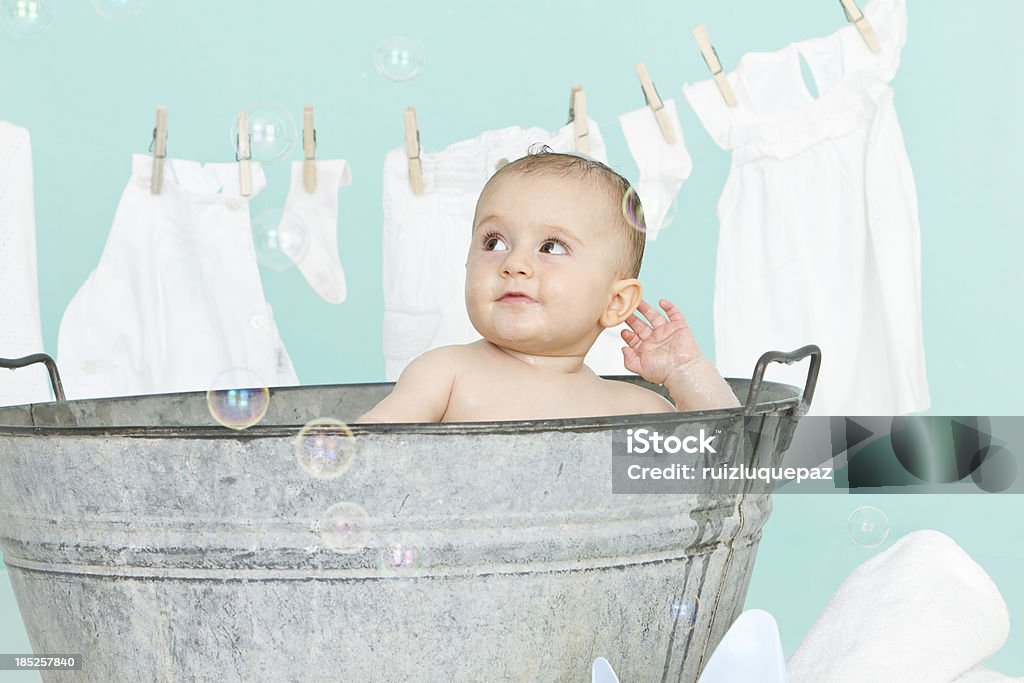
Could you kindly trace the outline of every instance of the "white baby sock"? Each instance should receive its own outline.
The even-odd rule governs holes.
[[[643,207],[648,240],[654,240],[661,229],[667,213],[680,187],[692,171],[692,161],[685,146],[674,100],[668,99],[662,102],[676,136],[676,142],[670,145],[665,140],[652,110],[648,106],[620,115],[619,121],[629,149],[639,169],[640,175],[636,188]]]
[[[347,295],[347,290],[344,273],[339,257],[337,243],[338,192],[340,187],[350,185],[351,173],[348,163],[343,160],[316,160],[317,183],[314,192],[307,192],[303,183],[303,161],[292,162],[292,180],[279,230],[282,235],[300,231],[304,234],[303,247],[297,254],[286,250],[312,288],[328,303],[341,303]]]

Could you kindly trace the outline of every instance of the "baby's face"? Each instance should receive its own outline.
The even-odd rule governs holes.
[[[493,343],[525,353],[545,355],[585,352],[603,328],[599,320],[610,302],[612,285],[618,280],[617,269],[624,244],[615,212],[620,208],[605,192],[586,180],[541,174],[527,175],[513,173],[488,187],[478,201],[467,265],[466,300],[470,320],[481,335]]]

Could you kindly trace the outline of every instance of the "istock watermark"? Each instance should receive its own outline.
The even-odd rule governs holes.
[[[699,435],[692,435],[681,438],[673,434],[666,437],[654,430],[645,428],[627,430],[627,452],[639,454],[654,453],[658,454],[683,452],[692,454],[701,453],[717,453],[713,445],[716,435],[707,435],[704,429],[699,429]]]
[[[843,417],[760,415],[693,422],[685,419],[663,420],[655,425],[634,426],[612,434],[612,493],[724,494],[797,493],[947,493],[1002,494],[1024,493],[1024,460],[1017,454],[1024,454],[1024,417],[937,417],[933,416]]]

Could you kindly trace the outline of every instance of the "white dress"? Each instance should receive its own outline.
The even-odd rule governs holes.
[[[33,189],[33,176],[29,131],[0,120],[0,303],[0,357],[11,359],[43,352],[38,288]],[[13,371],[0,368],[0,406],[50,401],[49,377],[42,365],[36,364]]]
[[[924,410],[929,406],[921,320],[919,223],[915,186],[889,84],[896,71],[906,35],[905,0],[873,0],[863,10],[881,42],[881,53],[872,54],[852,24],[826,37],[796,43],[776,52],[746,54],[728,77],[738,99],[737,107],[729,108],[712,80],[684,86],[683,92],[715,142],[732,153],[732,166],[718,205],[720,224],[714,304],[716,363],[725,376],[749,377],[759,355],[766,350],[791,350],[812,342],[822,347],[823,360],[811,413],[839,415],[895,415]],[[803,386],[807,363],[771,367],[766,378]],[[820,95],[811,95],[801,73],[801,57],[808,65]]]

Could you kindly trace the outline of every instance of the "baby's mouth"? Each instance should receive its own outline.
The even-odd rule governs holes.
[[[521,292],[508,292],[499,298],[498,302],[514,304],[515,303],[537,303],[534,299]]]

